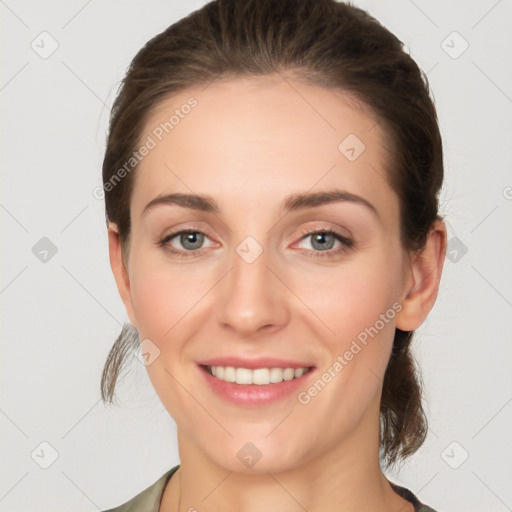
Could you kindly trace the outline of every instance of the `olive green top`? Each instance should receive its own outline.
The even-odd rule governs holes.
[[[161,500],[166,486],[171,477],[178,469],[180,465],[176,465],[163,475],[156,482],[134,497],[120,506],[102,512],[159,512]],[[390,482],[393,489],[401,496],[413,504],[415,512],[436,512],[431,508],[421,503],[413,493],[406,488],[402,487]]]

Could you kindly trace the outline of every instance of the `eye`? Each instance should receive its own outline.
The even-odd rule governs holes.
[[[197,254],[202,248],[204,241],[209,238],[206,234],[199,230],[195,229],[185,229],[168,234],[159,240],[158,240],[157,245],[163,247],[171,253],[186,257]],[[171,243],[175,238],[180,245],[185,249],[177,248]]]
[[[312,248],[305,251],[300,251],[315,257],[332,257],[342,253],[354,247],[354,242],[336,231],[332,229],[319,229],[317,228],[300,233],[304,236],[300,239],[302,240],[310,239]],[[332,250],[337,241],[340,245],[339,249]]]
[[[301,241],[310,238],[312,249],[301,250],[302,253],[315,257],[334,257],[353,248],[355,244],[353,241],[332,229],[316,229],[303,231]],[[200,255],[203,251],[203,245],[206,239],[210,239],[207,235],[198,229],[190,228],[189,229],[181,230],[168,234],[157,241],[157,245],[164,248],[171,253],[180,257],[187,257]],[[175,238],[182,248],[176,246],[172,243]],[[340,245],[339,249],[332,250],[337,241]]]

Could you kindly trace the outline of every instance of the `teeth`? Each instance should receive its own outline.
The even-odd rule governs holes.
[[[208,366],[207,368],[214,377],[227,382],[236,382],[237,384],[246,385],[254,384],[259,385],[267,385],[273,383],[278,383],[300,377],[310,369],[308,367],[293,369],[295,368],[259,368],[254,370],[243,368],[226,367],[218,366]]]

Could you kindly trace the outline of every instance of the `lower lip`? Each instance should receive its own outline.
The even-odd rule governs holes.
[[[300,377],[278,383],[274,383],[266,385],[243,385],[232,382],[228,382],[218,379],[209,373],[207,369],[203,366],[199,364],[199,368],[211,389],[220,397],[236,405],[257,405],[257,406],[270,404],[290,395],[291,394],[298,391],[300,387],[304,385],[306,381],[314,371],[314,367]]]

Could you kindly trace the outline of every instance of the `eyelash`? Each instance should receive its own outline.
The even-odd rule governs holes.
[[[338,250],[330,249],[327,251],[320,251],[305,249],[298,250],[302,254],[306,254],[314,257],[327,258],[335,257],[342,253],[355,248],[355,242],[349,239],[330,228],[318,229],[303,230],[301,233],[301,240],[309,235],[320,234],[331,235],[343,245]],[[168,242],[179,235],[187,233],[198,233],[210,238],[204,232],[199,229],[190,228],[182,230],[176,231],[165,236],[157,241],[157,245],[163,248],[174,255],[185,258],[199,256],[202,254],[203,249],[199,249],[192,251],[182,251],[166,246]]]

